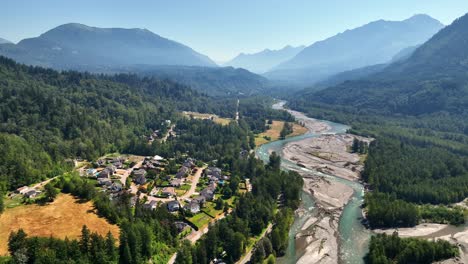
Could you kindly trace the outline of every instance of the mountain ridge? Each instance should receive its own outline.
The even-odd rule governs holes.
[[[250,53],[241,53],[229,61],[223,64],[225,66],[231,66],[239,68],[244,68],[253,72],[258,73],[263,73],[269,70],[280,63],[295,56],[300,51],[306,47],[304,46],[299,46],[295,47],[288,45],[280,49],[274,50],[268,48],[258,52]]]
[[[310,84],[334,74],[341,72],[377,64],[386,63],[402,49],[422,43],[427,40],[444,26],[438,21],[427,15],[416,15],[402,21],[395,21],[377,20],[356,28],[347,30],[325,39],[314,43],[304,49],[291,59],[279,65],[272,70],[263,75],[270,79],[289,80],[298,80]]]
[[[67,23],[51,29],[37,37],[23,39],[18,44],[4,45],[0,46],[0,54],[11,58],[23,63],[40,66],[45,66],[60,69],[73,69],[77,67],[91,66],[104,68],[109,67],[144,63],[158,65],[188,65],[217,67],[214,62],[206,56],[195,51],[191,48],[175,41],[162,37],[146,29],[104,28],[93,27],[78,23]]]

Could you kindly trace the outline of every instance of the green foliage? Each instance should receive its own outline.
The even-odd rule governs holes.
[[[149,78],[140,78],[133,75],[100,76],[75,72],[59,72],[43,68],[20,65],[9,59],[0,56],[0,141],[2,151],[0,158],[0,180],[7,180],[9,190],[34,182],[46,177],[58,175],[62,169],[69,169],[62,163],[65,159],[79,157],[92,160],[103,154],[110,152],[122,152],[131,148],[132,142],[138,142],[142,137],[147,136],[154,130],[162,128],[162,121],[168,119],[175,120],[179,117],[174,113],[178,110],[188,110],[204,112],[221,112],[225,109],[231,113],[235,112],[235,106],[228,107],[223,103],[218,104],[185,86],[165,80]]]
[[[50,202],[54,201],[54,200],[57,196],[59,192],[53,185],[53,184],[49,182],[49,183],[44,186],[45,198]]]
[[[385,234],[380,234],[372,237],[370,243],[369,252],[365,259],[368,264],[396,263],[400,264],[409,263],[417,263],[426,264],[455,257],[459,255],[458,248],[446,241],[440,240],[434,242],[421,239],[411,238],[399,238],[397,233],[392,234],[394,235],[389,236]]]
[[[252,155],[247,159],[238,161],[240,165],[233,167],[241,169],[234,174],[245,175],[250,178],[253,186],[253,191],[240,196],[237,202],[232,214],[210,226],[208,233],[197,242],[190,252],[184,252],[193,256],[192,263],[206,263],[208,259],[221,258],[227,263],[235,263],[245,251],[249,238],[260,235],[267,227],[270,222],[274,224],[273,231],[280,236],[278,240],[268,239],[264,246],[271,255],[274,251],[278,255],[283,254],[286,248],[289,228],[293,220],[293,211],[300,204],[299,195],[302,188],[302,179],[297,173],[281,171],[278,166],[266,166]],[[277,198],[283,193],[284,204],[288,207],[282,209],[275,215],[277,207]],[[188,259],[188,256],[181,256],[181,259]],[[276,161],[276,156],[271,159]],[[226,252],[225,257],[222,252]]]
[[[26,233],[21,229],[16,232],[14,231],[10,234],[9,241],[9,251],[13,259],[14,263],[113,263],[117,260],[116,255],[111,252],[115,252],[115,240],[110,233],[105,238],[95,233],[90,233],[84,225],[83,230],[83,236],[79,241],[67,239],[63,240],[52,238],[27,237]]]
[[[293,124],[289,123],[290,122],[285,122],[283,127],[280,133],[280,139],[285,139],[287,135],[291,134],[292,132],[293,134]]]

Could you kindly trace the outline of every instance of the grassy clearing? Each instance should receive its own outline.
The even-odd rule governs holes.
[[[91,231],[104,235],[111,231],[115,238],[119,238],[119,229],[117,225],[113,225],[107,222],[106,219],[98,217],[95,212],[92,202],[81,203],[76,199],[70,195],[60,194],[54,202],[43,206],[34,204],[15,207],[6,209],[0,216],[0,255],[8,255],[7,248],[8,237],[11,231],[23,228],[29,236],[34,236],[47,237],[51,236],[64,239],[66,237],[73,239],[80,237],[82,226],[86,224]]]
[[[209,223],[213,218],[202,212],[197,214],[192,217],[187,219],[189,221],[199,228],[200,229],[209,224]]]
[[[256,146],[259,146],[269,142],[278,140],[280,137],[281,130],[282,130],[285,122],[283,121],[272,121],[274,122],[270,125],[270,129],[262,133],[258,134],[255,138],[255,142]],[[291,137],[301,135],[306,133],[308,129],[298,124],[294,123],[293,128],[293,133],[292,133],[286,137]],[[271,138],[269,139],[271,140],[266,139],[265,137]]]
[[[196,119],[212,119],[215,123],[223,125],[227,125],[233,120],[230,118],[222,118],[214,114],[209,114],[194,112],[183,112],[183,115],[187,117],[192,117]]]

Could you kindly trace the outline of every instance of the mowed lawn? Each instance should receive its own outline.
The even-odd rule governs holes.
[[[86,224],[92,232],[96,232],[104,236],[110,231],[117,240],[119,236],[119,226],[108,223],[106,219],[98,217],[95,212],[92,202],[81,203],[71,195],[60,194],[53,203],[44,206],[38,205],[24,205],[5,210],[0,216],[0,255],[8,255],[8,250],[7,246],[9,234],[13,230],[24,229],[28,236],[34,236],[64,238],[80,238],[82,226]]]
[[[271,125],[270,124],[270,129],[262,133],[258,134],[255,138],[255,142],[256,146],[259,146],[269,142],[278,140],[280,138],[280,134],[284,126],[285,121],[273,121]],[[293,126],[293,133],[292,133],[286,137],[289,137],[296,136],[304,134],[307,132],[307,128],[304,127],[298,124],[294,123]],[[271,137],[271,140],[269,141],[263,137]]]

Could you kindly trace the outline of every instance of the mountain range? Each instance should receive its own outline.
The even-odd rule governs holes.
[[[62,25],[50,30],[35,38],[24,39],[17,44],[0,44],[0,54],[11,58],[21,63],[63,69],[87,68],[91,70],[102,70],[118,66],[138,64],[163,65],[183,65],[216,67],[215,63],[207,57],[182,44],[162,37],[146,29],[98,28],[76,23]]]
[[[228,66],[232,66],[238,68],[243,68],[253,72],[261,74],[266,72],[276,66],[292,58],[305,48],[305,46],[301,46],[293,47],[288,45],[283,48],[278,50],[274,50],[266,49],[262,51],[257,53],[249,54],[242,53],[237,56],[223,65]]]
[[[283,63],[263,75],[268,78],[276,80],[286,80],[308,84],[324,79],[334,74],[341,72],[377,64],[387,63],[398,53],[406,48],[424,43],[442,28],[443,24],[427,15],[416,15],[408,19],[401,21],[392,21],[378,20],[357,28],[349,30],[313,44],[305,48],[294,57]]]
[[[0,39],[0,44],[2,44],[13,43],[8,40],[1,38]]]
[[[302,92],[298,95],[304,103],[312,101],[329,105],[339,105],[384,114],[424,115],[439,112],[443,112],[466,117],[468,116],[468,87],[466,83],[468,79],[468,51],[465,46],[468,41],[468,13],[443,29],[414,51],[408,58],[397,61],[362,79],[353,81],[347,81],[339,85],[317,92],[309,89]]]

